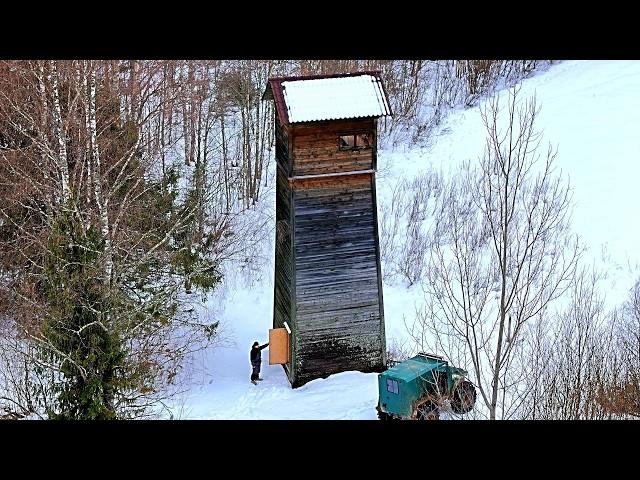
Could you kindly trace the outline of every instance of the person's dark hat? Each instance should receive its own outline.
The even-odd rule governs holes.
[[[252,346],[255,347],[259,345],[259,342],[255,341],[257,342],[254,342]]]

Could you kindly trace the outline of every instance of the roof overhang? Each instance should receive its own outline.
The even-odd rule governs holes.
[[[365,71],[349,73],[326,75],[275,77],[269,79],[264,93],[262,97],[263,100],[273,100],[275,105],[276,112],[281,123],[285,124],[310,123],[326,121],[340,120],[352,118],[377,118],[383,116],[389,116],[393,115],[388,97],[381,76],[381,71]],[[289,109],[286,102],[285,88],[282,83],[312,80],[364,76],[366,75],[374,77],[378,89],[376,91],[381,107],[380,111],[372,114],[358,115],[347,115],[336,118],[328,118],[306,119],[299,121],[290,121]]]

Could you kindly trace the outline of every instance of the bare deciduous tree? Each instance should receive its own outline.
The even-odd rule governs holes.
[[[550,147],[541,159],[539,151],[541,134],[533,128],[538,111],[534,98],[521,104],[516,90],[510,90],[506,116],[502,116],[498,97],[492,97],[481,114],[488,134],[485,151],[477,168],[467,163],[450,185],[438,211],[436,239],[432,244],[425,288],[427,303],[426,311],[416,325],[413,334],[419,339],[434,337],[432,341],[451,358],[457,358],[473,372],[490,419],[507,416],[509,397],[515,384],[506,376],[525,325],[538,316],[569,287],[581,250],[577,241],[569,233],[570,189],[562,178],[553,174],[553,164],[556,154]]]
[[[419,282],[423,279],[426,263],[426,255],[432,236],[433,221],[434,215],[433,210],[442,189],[442,177],[438,172],[430,170],[410,180],[403,179],[395,186],[390,202],[381,205],[381,214],[379,218],[381,233],[381,250],[385,268],[385,275],[392,279],[399,276],[408,282],[409,286]]]
[[[603,298],[599,291],[600,275],[593,269],[582,268],[578,271],[570,289],[566,304],[556,314],[546,313],[544,318],[537,319],[524,334],[524,341],[515,361],[524,378],[520,383],[518,416],[529,419],[605,419],[609,415],[599,402],[603,386],[618,375],[617,357],[610,315],[605,311]]]
[[[628,301],[624,304],[616,319],[614,326],[615,341],[613,345],[614,355],[609,352],[607,360],[611,362],[617,360],[617,369],[605,381],[599,396],[599,404],[609,413],[617,416],[626,417],[640,418],[640,279],[635,284],[630,293]]]

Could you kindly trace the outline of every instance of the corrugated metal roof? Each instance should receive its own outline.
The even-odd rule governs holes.
[[[288,122],[293,123],[365,117],[377,117],[392,114],[379,76],[367,73],[323,78],[306,78],[284,79],[275,83],[281,90]]]

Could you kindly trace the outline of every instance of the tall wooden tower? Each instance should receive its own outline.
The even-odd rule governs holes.
[[[277,168],[275,269],[273,328],[288,328],[288,358],[284,368],[294,388],[314,379],[349,370],[383,371],[386,360],[386,348],[376,200],[375,176],[377,161],[377,118],[392,114],[378,71],[327,76],[270,78],[263,98],[274,100]]]

